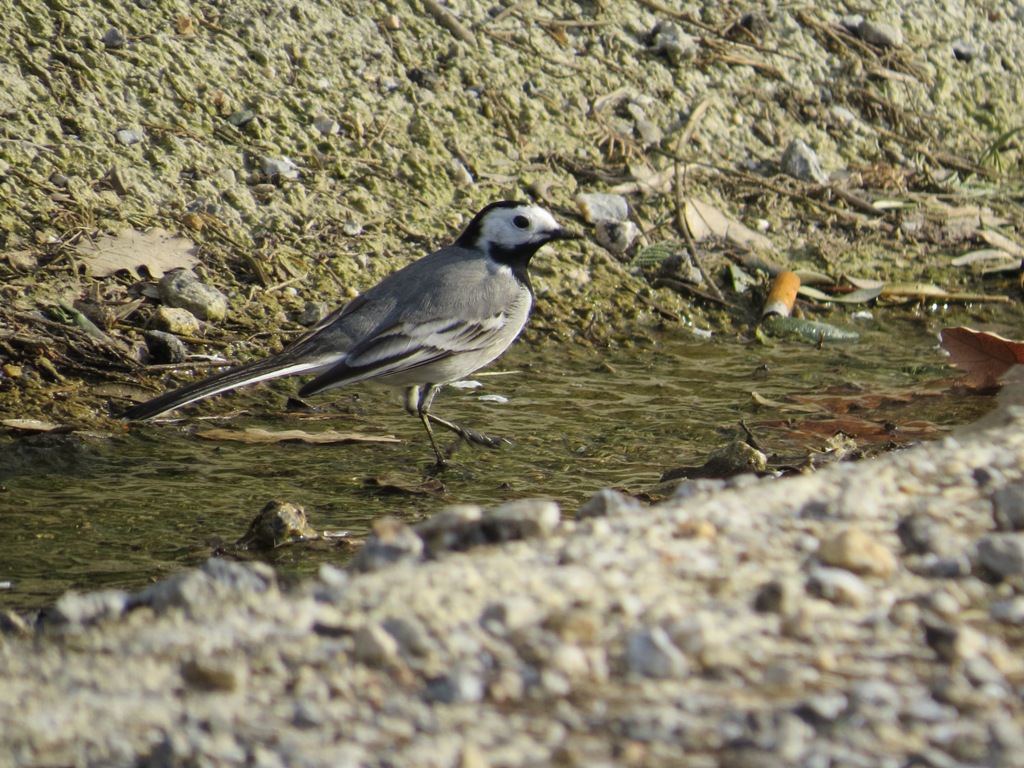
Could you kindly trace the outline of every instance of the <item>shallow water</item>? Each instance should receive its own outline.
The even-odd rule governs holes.
[[[206,558],[217,541],[234,541],[270,498],[304,505],[314,528],[364,535],[377,517],[388,514],[414,521],[452,503],[470,502],[490,506],[515,498],[554,497],[568,515],[600,488],[614,486],[642,494],[653,488],[668,468],[702,463],[708,453],[743,435],[738,423],[744,419],[767,451],[798,460],[810,449],[822,449],[825,438],[793,433],[781,420],[804,420],[807,414],[756,404],[752,391],[771,400],[818,395],[830,388],[905,395],[907,400],[861,416],[898,425],[926,421],[940,427],[920,437],[940,437],[948,427],[974,420],[991,406],[988,399],[949,392],[950,371],[936,345],[941,319],[897,320],[876,312],[875,320],[848,323],[865,334],[860,342],[817,349],[809,344],[696,338],[686,329],[665,330],[647,341],[612,349],[520,341],[492,370],[515,373],[480,377],[478,390],[447,388],[435,401],[435,413],[515,442],[498,451],[462,446],[444,480],[443,495],[412,495],[368,486],[366,477],[387,477],[415,485],[432,463],[432,454],[418,421],[403,413],[396,392],[373,386],[356,386],[316,400],[332,408],[334,416],[279,414],[233,418],[230,427],[354,431],[398,436],[402,443],[313,446],[301,444],[252,445],[204,441],[187,433],[195,417],[181,425],[134,426],[129,433],[105,439],[47,435],[0,439],[0,583],[0,606],[23,610],[45,606],[67,589],[136,588]],[[312,573],[322,561],[342,562],[349,550],[335,545],[281,547],[272,557],[283,574]],[[229,395],[186,411],[190,416],[226,413],[239,406]],[[274,384],[282,402],[295,382]],[[505,403],[480,401],[482,395],[503,395]]]

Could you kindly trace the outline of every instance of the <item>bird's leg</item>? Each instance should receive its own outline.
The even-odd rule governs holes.
[[[437,416],[429,413],[433,400],[440,388],[438,385],[428,385],[419,393],[412,392],[415,388],[407,389],[407,409],[410,398],[416,394],[420,395],[416,404],[416,412],[424,425],[440,464],[444,462],[436,444],[431,424],[442,426],[458,435],[469,443],[491,448],[497,448],[508,440],[498,438],[493,438],[479,431],[459,425]]]
[[[496,438],[488,435],[477,430],[459,425],[427,412],[424,416],[427,420],[452,431],[468,442],[485,447],[497,449],[503,444],[510,444],[509,440],[505,438]]]
[[[427,411],[438,388],[433,386],[428,386],[421,391],[420,386],[411,386],[406,389],[404,406],[407,412],[419,417],[426,431],[437,460],[436,469],[443,469],[447,463],[445,456],[438,447],[432,428],[429,421]]]

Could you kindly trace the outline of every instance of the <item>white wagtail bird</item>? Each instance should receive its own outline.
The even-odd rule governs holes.
[[[440,468],[446,461],[435,440],[432,425],[445,427],[471,443],[494,448],[502,442],[429,413],[433,400],[442,386],[466,377],[499,357],[522,332],[534,302],[528,266],[535,253],[549,241],[580,238],[578,234],[562,227],[549,212],[537,206],[501,200],[485,207],[476,215],[455,242],[400,269],[329,316],[279,354],[235,367],[132,407],[122,415],[133,420],[146,419],[199,400],[247,385],[290,375],[317,374],[297,392],[303,398],[334,388],[370,379],[405,388],[405,409],[423,423]]]

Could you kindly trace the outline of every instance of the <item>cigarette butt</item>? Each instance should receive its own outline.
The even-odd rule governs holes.
[[[769,315],[776,314],[783,317],[788,317],[791,313],[801,282],[799,276],[791,271],[784,271],[776,276],[772,283],[762,313],[762,319]]]

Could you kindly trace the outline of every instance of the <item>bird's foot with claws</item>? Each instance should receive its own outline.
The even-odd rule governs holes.
[[[493,449],[497,449],[503,445],[511,445],[511,441],[505,438],[499,437],[492,437],[474,429],[459,426],[458,434],[469,443]]]

